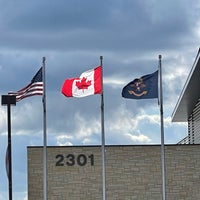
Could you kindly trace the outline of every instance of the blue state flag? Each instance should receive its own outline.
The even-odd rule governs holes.
[[[122,90],[122,97],[126,98],[135,99],[145,99],[158,98],[158,69],[157,71],[151,74],[146,75],[141,77],[142,78],[137,78],[132,81],[125,86]]]

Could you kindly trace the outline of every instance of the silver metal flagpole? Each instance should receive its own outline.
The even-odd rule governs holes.
[[[160,54],[159,56],[159,74],[160,80],[159,78],[160,86],[159,100],[160,106],[160,112],[161,128],[161,152],[162,168],[162,200],[165,200],[166,198],[166,188],[165,171],[165,153],[164,136],[164,129],[163,112],[163,99],[162,82],[162,67],[161,60],[162,56]]]
[[[42,76],[43,76],[42,81],[43,79],[43,100],[42,98],[43,104],[43,196],[44,200],[47,200],[47,145],[46,128],[46,88],[45,71],[45,62],[46,58],[44,57],[43,57]]]
[[[102,85],[101,102],[101,131],[102,143],[101,147],[102,153],[102,186],[103,196],[103,200],[106,200],[106,177],[105,160],[105,139],[104,122],[104,105],[103,88],[103,56],[100,56],[100,64],[102,68]]]

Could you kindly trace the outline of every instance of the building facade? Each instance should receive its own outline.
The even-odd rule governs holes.
[[[114,146],[106,146],[106,194],[107,200],[158,200],[162,199],[162,185],[161,162],[161,149],[160,145],[155,145],[121,146],[118,145]],[[69,146],[65,147],[47,147],[47,200],[102,200],[102,173],[101,150],[100,146]],[[200,145],[166,145],[165,149],[166,155],[166,199],[175,200],[179,199],[184,200],[197,200],[200,196]],[[28,200],[43,200],[43,147],[28,147]]]

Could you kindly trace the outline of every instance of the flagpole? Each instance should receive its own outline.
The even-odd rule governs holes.
[[[162,82],[162,65],[161,60],[162,56],[160,54],[159,56],[159,73],[160,81],[159,79],[160,85],[160,91],[159,96],[160,112],[161,128],[161,152],[162,168],[162,200],[165,200],[166,198],[166,188],[165,171],[165,153],[164,136],[164,128],[163,111],[163,99]]]
[[[106,200],[106,177],[105,173],[106,175],[105,164],[105,139],[104,122],[104,105],[103,88],[103,56],[100,56],[100,64],[102,68],[102,73],[101,77],[102,79],[101,83],[102,81],[102,85],[101,102],[101,138],[102,142],[101,146],[102,154],[102,186],[103,198],[101,199]]]
[[[11,115],[10,106],[9,102],[7,106],[8,122],[8,147],[9,163],[9,172],[8,176],[9,174],[8,178],[9,176],[9,200],[12,200],[12,150],[11,135]]]
[[[44,56],[43,58],[42,74],[43,78],[42,76],[43,84],[43,100],[42,98],[43,104],[43,196],[44,200],[47,200],[47,145],[46,128],[46,88],[45,71],[45,62],[46,58]]]

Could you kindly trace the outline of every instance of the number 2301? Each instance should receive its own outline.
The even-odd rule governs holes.
[[[71,154],[67,154],[66,156],[62,154],[57,154],[56,157],[56,166],[65,166],[63,165],[72,166],[77,165],[81,166],[85,166],[86,164],[90,164],[92,167],[94,164],[94,155],[92,154],[88,155],[82,154],[77,155]]]

